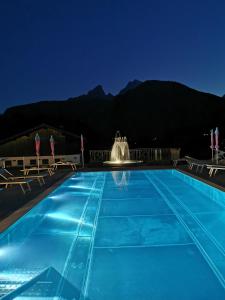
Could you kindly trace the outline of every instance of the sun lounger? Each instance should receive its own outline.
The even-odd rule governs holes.
[[[51,166],[56,170],[59,166],[67,166],[71,167],[74,172],[77,168],[76,169],[76,164],[74,162],[70,161],[60,161],[55,163],[54,162]]]
[[[205,166],[204,165],[205,162],[203,161],[198,160],[188,156],[185,157],[188,164],[189,169],[191,170],[195,169],[193,168],[196,167],[196,171],[198,171],[199,167]]]
[[[180,163],[187,163],[187,159],[185,158],[181,158],[173,160],[173,166],[175,167]]]
[[[209,170],[209,175],[210,177],[215,176],[219,169],[220,170],[225,170],[225,165],[221,163],[225,163],[224,159],[220,160],[220,163],[222,164],[210,164],[210,162],[209,160],[203,161],[205,160],[199,160],[189,157],[187,157],[187,162],[189,166],[189,169],[192,170],[196,167],[196,172],[198,172],[200,170],[201,173],[205,167],[206,168]]]
[[[219,170],[221,171],[225,170],[225,165],[206,165],[206,166],[209,171],[209,176],[211,177],[216,175]]]
[[[20,176],[16,176],[11,173],[11,172],[4,168],[0,169],[0,175],[3,179],[8,180],[16,181],[17,180],[30,179],[37,180],[41,186],[46,183],[45,182],[44,177],[45,177],[48,175],[47,173],[43,174],[34,175]]]
[[[195,167],[195,171],[198,172],[200,170],[201,173],[203,170],[210,162],[209,160],[200,160],[187,156],[185,157],[186,159],[190,170],[194,170]]]
[[[24,174],[26,176],[30,175],[28,174],[31,173],[36,173],[41,174],[43,172],[48,172],[48,173],[51,177],[54,173],[54,171],[52,167],[32,167],[28,168],[24,168],[23,170],[21,170]]]
[[[219,162],[219,164],[215,164],[209,163],[209,161],[204,163],[204,167],[206,167],[209,171],[209,175],[210,177],[215,176],[219,169],[220,170],[225,170],[225,160],[223,159],[222,158]]]
[[[202,172],[204,168],[207,168],[209,171],[209,175],[210,177],[215,176],[219,169],[220,170],[225,170],[225,159],[221,159],[219,162],[221,163],[219,164],[210,164],[211,161],[209,160],[200,160],[187,156],[185,156],[184,159],[181,159],[182,161],[186,160],[189,169],[192,170],[196,169],[195,170],[197,173],[198,171]],[[175,162],[174,165],[176,168],[177,163],[178,162]],[[180,161],[178,160],[175,161]]]
[[[30,184],[31,179],[18,180],[12,181],[14,180],[8,180],[0,179],[0,185],[6,186],[4,187],[7,188],[11,186],[19,185],[24,194],[25,194],[27,190],[30,191],[31,191],[31,188],[29,182]]]

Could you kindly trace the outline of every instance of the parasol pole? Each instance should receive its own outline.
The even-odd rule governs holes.
[[[218,165],[218,161],[219,149],[219,132],[218,127],[216,127],[215,132],[215,145],[216,155],[217,153],[216,158],[216,162]]]
[[[214,157],[214,132],[212,128],[210,131],[211,143],[211,147],[210,145],[211,151],[211,159],[213,163]]]
[[[25,176],[25,157],[23,157],[23,173]]]
[[[38,171],[38,175],[39,173],[40,169],[39,171],[40,167],[39,154],[37,155],[37,159]]]
[[[82,168],[84,168],[84,147],[83,136],[81,133],[81,150],[82,164]]]
[[[53,162],[54,165],[55,162],[55,143],[53,135],[51,135],[50,140],[51,153]]]
[[[40,164],[39,160],[40,154],[40,138],[38,132],[35,136],[35,147],[37,159],[38,173],[39,175]]]

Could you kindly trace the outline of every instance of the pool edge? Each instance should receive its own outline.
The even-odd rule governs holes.
[[[211,181],[196,175],[182,169],[176,168],[173,169],[175,170],[182,173],[195,179],[200,181],[213,187],[221,191],[225,192],[225,187],[222,186]]]

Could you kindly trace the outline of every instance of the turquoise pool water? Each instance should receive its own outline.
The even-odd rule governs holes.
[[[200,300],[225,299],[225,193],[174,170],[158,171],[94,172],[76,174],[67,180],[58,188],[0,236],[0,291],[1,299],[31,299],[128,300],[169,300]]]

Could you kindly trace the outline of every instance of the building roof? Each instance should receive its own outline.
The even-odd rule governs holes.
[[[54,126],[44,123],[41,124],[37,126],[26,130],[11,136],[12,137],[10,137],[0,140],[0,145],[1,145],[16,139],[20,137],[25,135],[29,135],[31,133],[35,131],[37,131],[41,129],[52,129],[61,133],[65,135],[73,137],[75,139],[80,139],[80,135],[78,135],[63,129],[54,127]],[[84,139],[85,141],[85,138]]]

